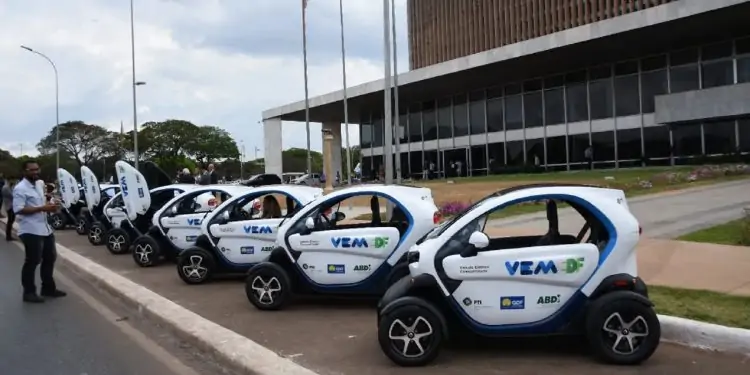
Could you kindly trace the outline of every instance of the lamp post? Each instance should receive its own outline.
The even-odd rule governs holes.
[[[60,151],[59,112],[59,83],[58,72],[56,66],[52,60],[46,55],[27,46],[21,45],[20,47],[23,49],[38,55],[42,57],[50,63],[53,68],[55,77],[55,94],[56,116],[56,124],[55,128],[56,138],[56,170],[60,168]]]
[[[134,131],[133,138],[134,160],[134,167],[138,170],[138,161],[139,159],[138,146],[137,111],[137,103],[136,88],[140,85],[145,85],[146,82],[136,81],[135,64],[135,48],[134,25],[134,0],[130,0],[130,13],[131,35],[132,84],[133,108],[133,121]]]

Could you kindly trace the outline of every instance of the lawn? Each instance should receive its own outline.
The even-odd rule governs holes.
[[[750,246],[750,218],[744,218],[694,232],[682,236],[678,238],[679,240],[695,242],[711,243],[729,245]]]
[[[690,290],[651,285],[649,289],[649,298],[654,302],[657,313],[728,326],[750,329],[750,297],[736,296],[701,290]]]

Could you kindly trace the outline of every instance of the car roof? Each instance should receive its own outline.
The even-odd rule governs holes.
[[[380,184],[362,184],[360,185],[354,185],[340,189],[326,195],[326,197],[332,197],[351,194],[362,194],[373,193],[391,196],[395,199],[406,205],[410,204],[409,200],[418,197],[420,198],[426,194],[432,201],[432,193],[430,188],[406,185],[390,184],[392,185]]]

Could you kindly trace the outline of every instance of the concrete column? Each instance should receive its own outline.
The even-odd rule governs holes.
[[[283,170],[282,165],[282,123],[280,118],[263,119],[264,147],[265,173],[274,174],[281,176]]]
[[[322,132],[323,136],[323,163],[324,171],[326,178],[324,190],[326,194],[327,194],[333,191],[333,184],[335,173],[333,169],[333,162],[331,153],[334,136],[328,129],[323,128]]]
[[[323,122],[322,127],[323,131],[322,138],[325,143],[325,132],[329,130],[333,137],[330,141],[331,145],[332,174],[325,176],[335,182],[336,172],[340,173],[342,180],[344,179],[344,174],[342,160],[342,143],[341,124],[334,122]],[[325,148],[323,152],[326,152]],[[325,154],[324,159],[325,161]]]

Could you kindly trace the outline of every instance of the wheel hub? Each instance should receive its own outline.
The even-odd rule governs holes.
[[[638,315],[632,318],[632,320],[627,321],[617,312],[612,314],[606,319],[602,329],[609,336],[612,341],[611,349],[614,353],[622,355],[630,355],[634,353],[639,349],[641,344],[649,334],[649,327],[646,321],[642,316]]]
[[[405,319],[411,322],[409,325],[400,319],[394,320],[389,328],[388,334],[394,348],[403,356],[407,358],[415,358],[424,355],[427,351],[422,340],[427,339],[433,334],[433,329],[428,320],[421,316],[418,316],[413,319]],[[396,343],[401,343],[401,349],[395,346]],[[430,342],[426,345],[432,345]]]
[[[281,291],[281,285],[279,281],[276,277],[271,277],[267,280],[260,276],[256,276],[251,283],[251,287],[256,295],[259,302],[263,304],[270,305],[274,303],[276,295]]]

